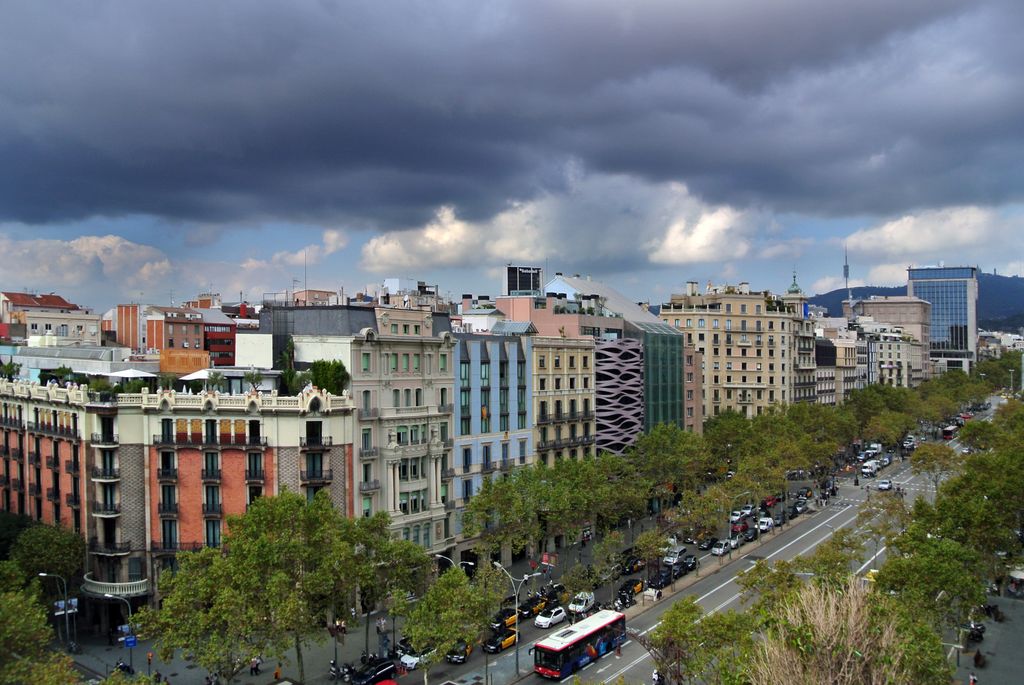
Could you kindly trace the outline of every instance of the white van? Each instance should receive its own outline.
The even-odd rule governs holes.
[[[861,470],[861,475],[865,477],[876,477],[878,468],[877,462],[873,460],[869,460],[862,465]]]
[[[764,533],[770,531],[774,526],[774,522],[773,518],[769,517],[763,517],[758,520],[758,528],[759,532]]]

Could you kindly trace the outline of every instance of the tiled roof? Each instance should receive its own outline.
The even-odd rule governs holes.
[[[2,292],[1,294],[13,304],[17,306],[36,307],[42,307],[73,310],[80,309],[78,305],[69,302],[61,296],[53,294],[36,294],[13,292]]]

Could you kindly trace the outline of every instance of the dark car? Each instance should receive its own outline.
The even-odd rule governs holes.
[[[493,618],[490,624],[491,630],[499,630],[503,628],[512,628],[516,623],[517,610],[507,607],[498,611]]]
[[[781,512],[773,517],[774,524],[776,527],[780,526],[784,524],[786,520],[785,516],[785,512]]]
[[[374,685],[382,681],[395,679],[397,672],[394,662],[387,660],[372,660],[352,674],[351,681],[353,685]]]
[[[673,580],[679,576],[675,575],[675,566],[671,569],[662,569],[652,578],[648,582],[648,587],[656,589],[662,589],[670,585]]]
[[[520,618],[527,618],[536,615],[546,607],[547,603],[547,599],[545,595],[537,594],[528,597],[522,601],[518,607]]]
[[[796,518],[800,514],[800,510],[798,509],[796,504],[790,506],[786,513],[787,517],[790,519]]]
[[[459,640],[445,656],[447,662],[460,664],[466,662],[469,655],[472,653],[473,645],[463,640]]]
[[[482,648],[489,653],[497,653],[516,644],[517,640],[517,634],[515,630],[506,629],[502,631],[497,632],[485,641]]]
[[[642,579],[638,578],[630,578],[623,582],[619,589],[619,594],[627,594],[633,597],[643,591],[644,587],[644,583]]]
[[[691,572],[697,569],[699,565],[699,561],[695,554],[686,554],[682,559],[681,564],[685,570],[685,572]]]
[[[744,541],[749,543],[757,540],[759,533],[757,528],[751,528],[745,532],[743,536]]]
[[[710,550],[718,540],[718,538],[713,536],[709,536],[704,538],[698,543],[697,548],[703,551]]]
[[[565,587],[565,586],[559,583],[551,583],[542,589],[542,591],[547,600],[549,605],[554,604],[563,604],[567,603],[569,596]]]

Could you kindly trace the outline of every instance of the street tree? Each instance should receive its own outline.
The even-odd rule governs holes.
[[[624,542],[622,534],[618,531],[610,531],[599,541],[594,545],[593,554],[593,567],[599,579],[603,582],[609,582],[612,578],[617,567],[621,569],[621,552]],[[614,592],[614,588],[610,588],[610,593]]]
[[[905,413],[900,411],[892,411],[887,409],[872,417],[864,430],[864,436],[872,440],[876,440],[885,445],[894,445],[905,435],[914,429],[915,420]]]
[[[655,571],[660,565],[660,560],[669,544],[668,537],[658,529],[652,529],[643,532],[635,539],[633,549],[638,558],[644,560],[648,578],[652,577]]]
[[[481,607],[486,605],[487,598],[481,596],[473,586],[460,566],[451,566],[427,590],[407,616],[403,629],[413,648],[419,655],[424,685],[428,685],[430,668],[444,659],[445,655],[461,641],[471,644],[477,639],[487,615]]]
[[[472,497],[463,512],[463,530],[466,537],[479,539],[482,547],[489,551],[497,551],[506,547],[513,553],[520,552],[540,538],[542,531],[540,518],[542,507],[539,494],[545,485],[539,469],[535,467],[525,467],[513,470],[508,478],[484,478],[481,489]],[[546,491],[545,499],[550,498],[550,491]]]
[[[962,456],[958,454],[946,445],[935,443],[926,443],[921,445],[911,453],[910,459],[912,472],[916,475],[923,475],[929,478],[937,491],[943,479],[955,473],[963,464]]]
[[[250,659],[260,654],[274,653],[282,648],[270,630],[272,608],[264,602],[260,592],[251,582],[241,582],[239,564],[218,549],[206,548],[197,552],[178,555],[179,569],[174,573],[161,574],[160,588],[162,600],[160,609],[144,607],[135,614],[134,619],[140,637],[154,639],[157,653],[164,662],[172,659],[177,649],[187,651],[197,665],[229,684],[248,664]]]
[[[854,530],[846,527],[835,529],[830,537],[816,548],[812,554],[794,559],[791,568],[797,573],[806,573],[813,583],[841,589],[851,576],[851,566],[860,560],[863,554],[863,544],[861,536]]]
[[[952,671],[945,660],[938,634],[887,595],[872,592],[857,579],[852,578],[844,587],[837,588],[826,585],[806,584],[778,607],[779,617],[754,643],[746,674],[750,685],[775,685],[781,682],[798,682],[813,685],[851,685],[893,683],[931,683],[948,682]]]
[[[49,573],[58,574],[69,580],[81,571],[86,553],[85,542],[81,536],[63,527],[44,524],[36,524],[25,528],[20,534],[11,549],[11,557],[28,577],[36,577],[40,573]]]
[[[54,637],[52,628],[48,625],[46,608],[37,597],[38,583],[34,581],[26,587],[19,587],[6,584],[0,591],[0,683],[12,685],[26,683],[45,685],[63,685],[80,681],[69,658],[48,649]]]

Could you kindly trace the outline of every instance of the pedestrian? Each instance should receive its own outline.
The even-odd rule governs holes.
[[[261,672],[261,668],[263,661],[263,659],[261,655],[257,655],[257,664],[256,673],[258,676]]]
[[[978,679],[976,675],[972,672],[969,676],[968,684],[971,685],[978,685]]]
[[[250,661],[250,675],[252,676],[257,675],[259,671],[258,668],[258,662],[257,657],[253,656]]]
[[[279,661],[273,674],[274,679],[277,680],[281,679],[282,675],[282,665]]]

